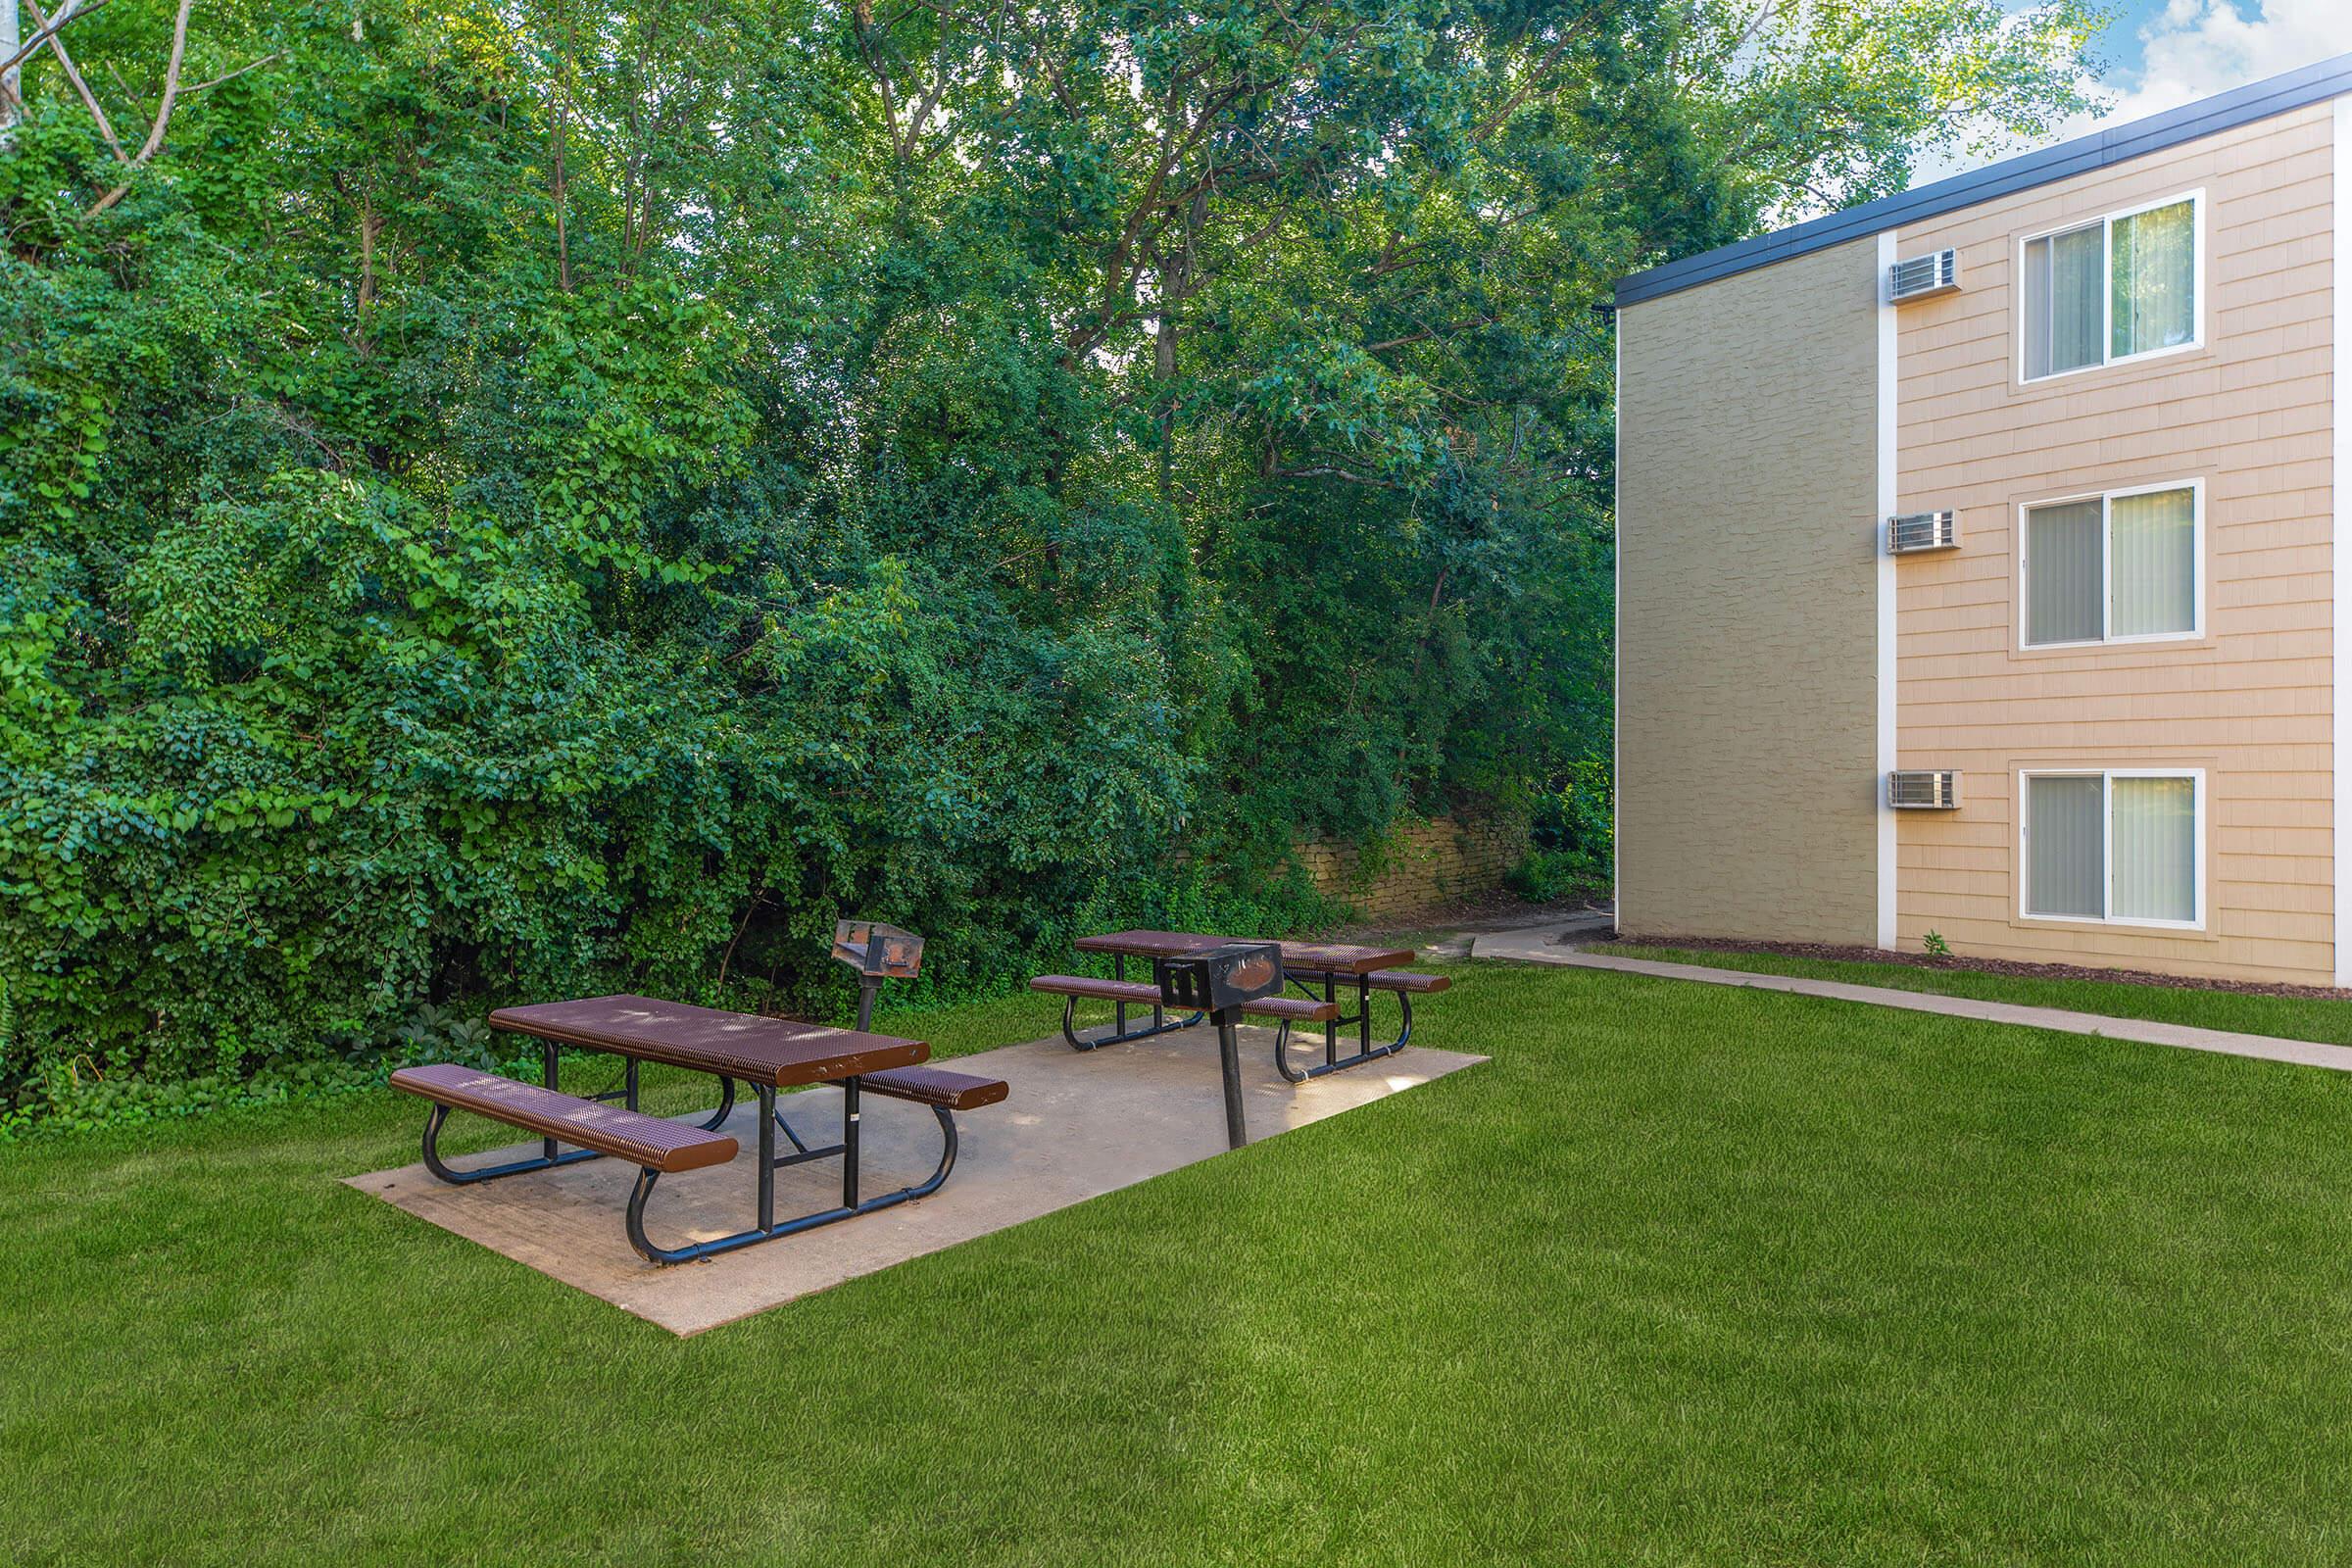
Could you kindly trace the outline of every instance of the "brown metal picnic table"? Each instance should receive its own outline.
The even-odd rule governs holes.
[[[1325,1061],[1304,1072],[1294,1072],[1278,1048],[1277,1060],[1286,1077],[1298,1082],[1391,1054],[1403,1048],[1410,1026],[1395,1042],[1378,1047],[1373,1045],[1370,1001],[1374,974],[1409,963],[1415,956],[1411,951],[1356,945],[1284,941],[1273,943],[1281,952],[1286,977],[1311,998],[1318,983],[1322,1001],[1336,1009],[1343,985],[1352,980],[1358,1008],[1356,1014],[1336,1016],[1325,1025]],[[1111,955],[1115,978],[1124,980],[1127,956],[1151,959],[1187,957],[1241,940],[1212,934],[1146,930],[1125,930],[1078,938],[1073,945],[1078,951]],[[1127,1031],[1124,1004],[1117,1007],[1114,1033],[1099,1043],[1139,1039],[1172,1028],[1184,1028],[1200,1019],[1171,1022],[1154,1006],[1152,1026],[1139,1031]],[[1337,1043],[1341,1026],[1357,1024],[1360,1047],[1348,1057],[1339,1056]]]
[[[1411,962],[1415,955],[1409,950],[1394,950],[1364,946],[1280,941],[1272,944],[1281,950],[1286,969],[1322,974],[1361,976]],[[1261,939],[1150,930],[1127,930],[1079,938],[1072,945],[1079,951],[1154,957],[1182,957],[1240,941],[1257,942]]]
[[[711,1074],[721,1081],[721,1104],[706,1128],[716,1129],[732,1109],[736,1078],[752,1084],[760,1105],[757,1225],[753,1229],[666,1252],[632,1235],[641,1251],[661,1261],[681,1261],[803,1230],[924,1196],[943,1182],[955,1156],[954,1124],[942,1113],[950,1142],[938,1173],[921,1184],[879,1197],[859,1199],[859,1084],[862,1076],[914,1066],[930,1056],[927,1043],[828,1026],[726,1011],[627,994],[497,1009],[489,1016],[492,1027],[542,1040],[544,1086],[557,1089],[560,1047],[570,1046],[617,1054],[627,1059],[624,1088],[600,1099],[622,1098],[630,1110],[637,1110],[639,1063],[649,1061]],[[844,1159],[841,1205],[781,1221],[774,1214],[774,1171],[780,1167],[836,1155]],[[775,1104],[779,1089],[836,1082],[843,1095],[841,1143],[812,1149],[784,1121]],[[561,1163],[555,1137],[543,1139],[543,1163]],[[778,1157],[774,1136],[780,1128],[795,1152]]]

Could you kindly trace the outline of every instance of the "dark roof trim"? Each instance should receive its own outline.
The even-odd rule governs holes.
[[[1627,306],[2082,173],[2352,92],[2352,53],[2173,110],[1764,235],[1679,260],[1617,281],[1616,305]]]

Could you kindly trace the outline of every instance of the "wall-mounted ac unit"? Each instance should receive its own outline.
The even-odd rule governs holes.
[[[1959,773],[1955,770],[1895,770],[1886,775],[1887,804],[1892,808],[1951,810],[1959,808]]]
[[[1956,549],[1960,543],[1955,512],[1948,510],[1891,516],[1887,520],[1887,539],[1890,553],[1898,554],[1927,552]]]
[[[1895,263],[1890,269],[1888,287],[1889,301],[1899,303],[1953,292],[1960,288],[1956,249],[1946,249]]]

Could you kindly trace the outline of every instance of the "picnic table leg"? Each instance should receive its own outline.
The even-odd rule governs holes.
[[[1240,1079],[1239,1047],[1233,1013],[1219,1013],[1216,1022],[1220,1053],[1225,1114],[1230,1149],[1239,1149],[1247,1143],[1246,1119]]]
[[[772,1110],[775,1090],[762,1090],[762,1155],[760,1223],[750,1229],[673,1249],[658,1248],[646,1235],[643,1211],[661,1173],[642,1166],[626,1213],[626,1230],[633,1247],[653,1264],[678,1264],[819,1227],[929,1196],[943,1185],[957,1159],[958,1139],[956,1118],[946,1106],[932,1106],[943,1139],[941,1158],[932,1175],[920,1182],[865,1200],[852,1188],[840,1205],[777,1221],[772,1212],[773,1128],[782,1124]],[[500,1167],[487,1172],[450,1173],[445,1179],[467,1182],[523,1168],[539,1168],[535,1160],[516,1167]],[[602,1156],[583,1149],[564,1156],[564,1162]],[[859,1079],[844,1080],[845,1093],[858,1086]],[[430,1159],[430,1138],[439,1118],[428,1125],[427,1154]]]
[[[640,1064],[637,1058],[629,1057],[625,1066],[625,1092],[624,1102],[627,1109],[634,1111],[640,1110]]]
[[[452,1108],[436,1102],[431,1106],[423,1135],[421,1149],[422,1161],[431,1175],[444,1182],[463,1185],[606,1156],[591,1149],[579,1148],[553,1157],[532,1157],[482,1168],[460,1170],[449,1167],[439,1156],[437,1142]]]
[[[1337,1061],[1336,1039],[1339,1026],[1336,1010],[1336,976],[1327,971],[1324,976],[1324,1001],[1334,1008],[1333,1018],[1325,1022],[1326,1050],[1326,1067],[1333,1066]]]
[[[736,1095],[734,1078],[718,1074],[717,1079],[720,1092],[720,1103],[712,1116],[701,1125],[703,1130],[713,1131],[720,1129],[731,1113]]]
[[[1127,1033],[1126,1024],[1126,1003],[1121,1002],[1114,1004],[1114,1036],[1123,1036]],[[1124,953],[1113,953],[1114,980],[1124,980]],[[1155,1021],[1157,1012],[1155,1007]]]
[[[557,1043],[543,1041],[543,1086],[550,1091],[558,1091],[559,1059],[560,1052]],[[553,1162],[558,1153],[558,1142],[553,1136],[542,1139],[542,1157]]]
[[[1333,1007],[1336,1016],[1325,1024],[1325,1062],[1296,1071],[1289,1062],[1285,1049],[1293,1031],[1286,1021],[1278,1037],[1275,1052],[1276,1066],[1287,1081],[1300,1083],[1402,1052],[1412,1035],[1413,1015],[1411,993],[1400,990],[1396,993],[1402,1018],[1396,1038],[1375,1046],[1369,1004],[1375,982],[1370,974],[1353,975],[1358,1012],[1352,1015],[1336,1015],[1339,975],[1328,971],[1294,971],[1286,977],[1307,1001],[1317,1000],[1316,981],[1321,983],[1320,1001]],[[1343,1057],[1337,1052],[1338,1030],[1351,1023],[1357,1027],[1358,1045],[1352,1053]]]
[[[758,1161],[758,1229],[762,1232],[772,1229],[774,1224],[774,1177],[775,1165],[774,1147],[776,1088],[764,1083],[757,1086],[760,1104],[760,1148]]]
[[[843,1208],[855,1209],[858,1203],[859,1123],[859,1076],[852,1075],[842,1081],[844,1101],[843,1152]]]

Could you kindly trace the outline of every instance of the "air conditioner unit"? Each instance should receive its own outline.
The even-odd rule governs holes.
[[[1951,810],[1959,808],[1959,772],[1948,770],[1895,770],[1886,775],[1887,806],[1899,809],[1923,809]]]
[[[1959,284],[1956,249],[1947,249],[1895,263],[1890,269],[1888,288],[1889,301],[1897,303],[1957,291]]]
[[[1956,549],[1960,542],[1954,511],[1944,510],[1891,516],[1887,520],[1887,540],[1890,553],[1898,554],[1927,552]]]

